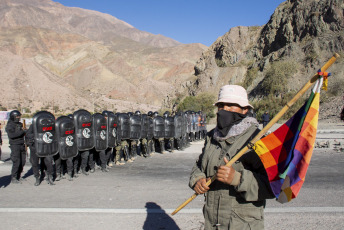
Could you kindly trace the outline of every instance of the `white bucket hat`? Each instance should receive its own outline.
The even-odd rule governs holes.
[[[253,108],[253,106],[249,104],[246,90],[241,86],[237,85],[226,85],[222,87],[221,86],[218,97],[218,101],[214,104],[215,106],[219,103],[231,103],[240,105],[242,107],[249,107]]]

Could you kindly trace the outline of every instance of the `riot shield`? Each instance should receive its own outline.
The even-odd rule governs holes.
[[[174,131],[175,129],[174,134],[174,138],[181,138],[182,134],[182,117],[179,115],[175,115],[174,118],[174,129],[175,127]]]
[[[149,123],[149,116],[148,118],[147,114],[142,114],[141,117],[142,122],[141,125],[142,123],[141,130],[141,138],[146,138],[148,137]]]
[[[153,140],[154,134],[154,129],[153,118],[149,117],[148,118],[148,126],[147,139],[151,140],[152,138]]]
[[[64,116],[60,116],[56,121],[56,134],[58,141],[58,151],[60,155],[61,159],[65,160],[69,158],[74,157],[78,154],[77,144],[75,143],[76,137],[74,121],[70,117]]]
[[[49,112],[45,111],[40,111],[33,116],[33,122],[32,122],[34,134],[34,139],[36,151],[36,155],[39,157],[44,157],[56,155],[58,152],[58,140],[56,134],[55,122],[55,118],[54,115]]]
[[[181,113],[182,123],[182,136],[184,136],[187,132],[187,115],[183,113]]]
[[[74,112],[73,114],[74,122],[76,133],[76,140],[77,146],[79,151],[83,151],[91,149],[94,147],[93,128],[93,121],[92,116],[88,111],[81,109],[79,110]]]
[[[191,133],[192,131],[192,114],[188,113],[187,116],[187,133]]]
[[[118,125],[117,117],[114,113],[110,111],[106,111],[106,114],[104,111],[103,113],[106,119],[107,116],[107,133],[106,131],[107,139],[107,147],[112,148],[113,148],[116,146],[117,130],[117,123]]]
[[[154,131],[153,129],[154,138],[164,138],[165,136],[165,123],[164,118],[160,116],[157,116],[153,118],[153,127]]]
[[[130,139],[133,140],[137,140],[141,138],[141,125],[142,127],[141,121],[141,117],[142,116],[133,114],[134,115],[130,116]]]
[[[165,138],[173,138],[175,134],[175,128],[174,121],[174,117],[169,116],[165,118]]]
[[[94,133],[93,134],[95,146],[94,146],[96,151],[101,151],[107,149],[107,120],[103,115],[99,113],[96,113],[92,115],[93,121],[93,129]]]
[[[128,114],[124,113],[118,113],[117,116],[118,121],[117,128],[117,139],[118,143],[122,140],[131,138],[130,137],[130,123]]]

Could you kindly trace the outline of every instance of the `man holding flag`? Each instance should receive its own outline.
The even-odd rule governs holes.
[[[264,229],[264,210],[266,199],[275,197],[269,185],[269,180],[264,167],[257,154],[252,150],[243,155],[239,160],[229,167],[225,165],[238,151],[248,144],[253,137],[259,132],[257,119],[246,115],[249,109],[254,108],[248,103],[247,92],[243,87],[236,85],[225,85],[220,90],[218,100],[215,104],[218,108],[216,128],[207,133],[207,135],[202,153],[194,166],[190,177],[189,186],[198,194],[205,194],[206,199],[203,211],[205,219],[205,229]],[[205,182],[215,175],[217,179],[208,187]]]

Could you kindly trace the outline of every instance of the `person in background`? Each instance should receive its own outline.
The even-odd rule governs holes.
[[[247,116],[248,110],[253,107],[249,104],[246,91],[243,87],[236,85],[225,85],[220,89],[218,101],[214,104],[218,107],[217,120],[217,126],[209,132],[208,132],[202,152],[195,164],[190,175],[189,186],[198,194],[206,194],[203,212],[205,220],[205,230],[230,229],[251,229],[260,230],[264,229],[264,207],[268,198],[274,198],[265,169],[257,154],[252,150],[248,152],[230,166],[225,166],[225,164],[259,132],[258,126],[259,124],[255,118]],[[209,187],[205,184],[214,175],[216,179]]]
[[[262,117],[263,128],[269,123],[270,119],[268,111],[264,111],[266,112],[262,115],[261,119]]]

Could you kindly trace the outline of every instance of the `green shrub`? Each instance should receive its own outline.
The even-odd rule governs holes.
[[[259,68],[257,67],[253,68],[248,69],[248,70],[245,76],[245,79],[242,85],[244,88],[248,88],[252,83],[255,78],[257,77]]]
[[[185,111],[189,110],[197,112],[197,111],[201,111],[207,115],[207,119],[211,119],[211,118],[215,117],[215,115],[214,111],[215,107],[213,105],[215,101],[216,97],[213,95],[209,93],[202,93],[196,96],[188,96],[181,101],[178,105],[177,109],[180,110]]]
[[[215,61],[218,67],[226,67],[227,66],[225,62],[221,59],[216,58]]]
[[[282,96],[287,93],[288,89],[287,86],[288,78],[297,72],[298,64],[294,61],[279,61],[272,63],[270,67],[265,74],[265,78],[262,82],[262,88],[264,89],[264,93],[265,95]]]
[[[253,107],[254,106],[258,121],[259,120],[260,122],[262,114],[266,111],[268,111],[270,115],[270,119],[272,119],[276,114],[280,112],[283,107],[295,96],[297,92],[296,91],[292,91],[287,93],[281,98],[282,97],[276,97],[272,95],[270,95],[261,100],[252,102]],[[307,96],[304,96],[295,102],[286,112],[281,118],[280,120],[287,120],[290,118],[298,111],[308,98],[309,94],[305,95]]]

